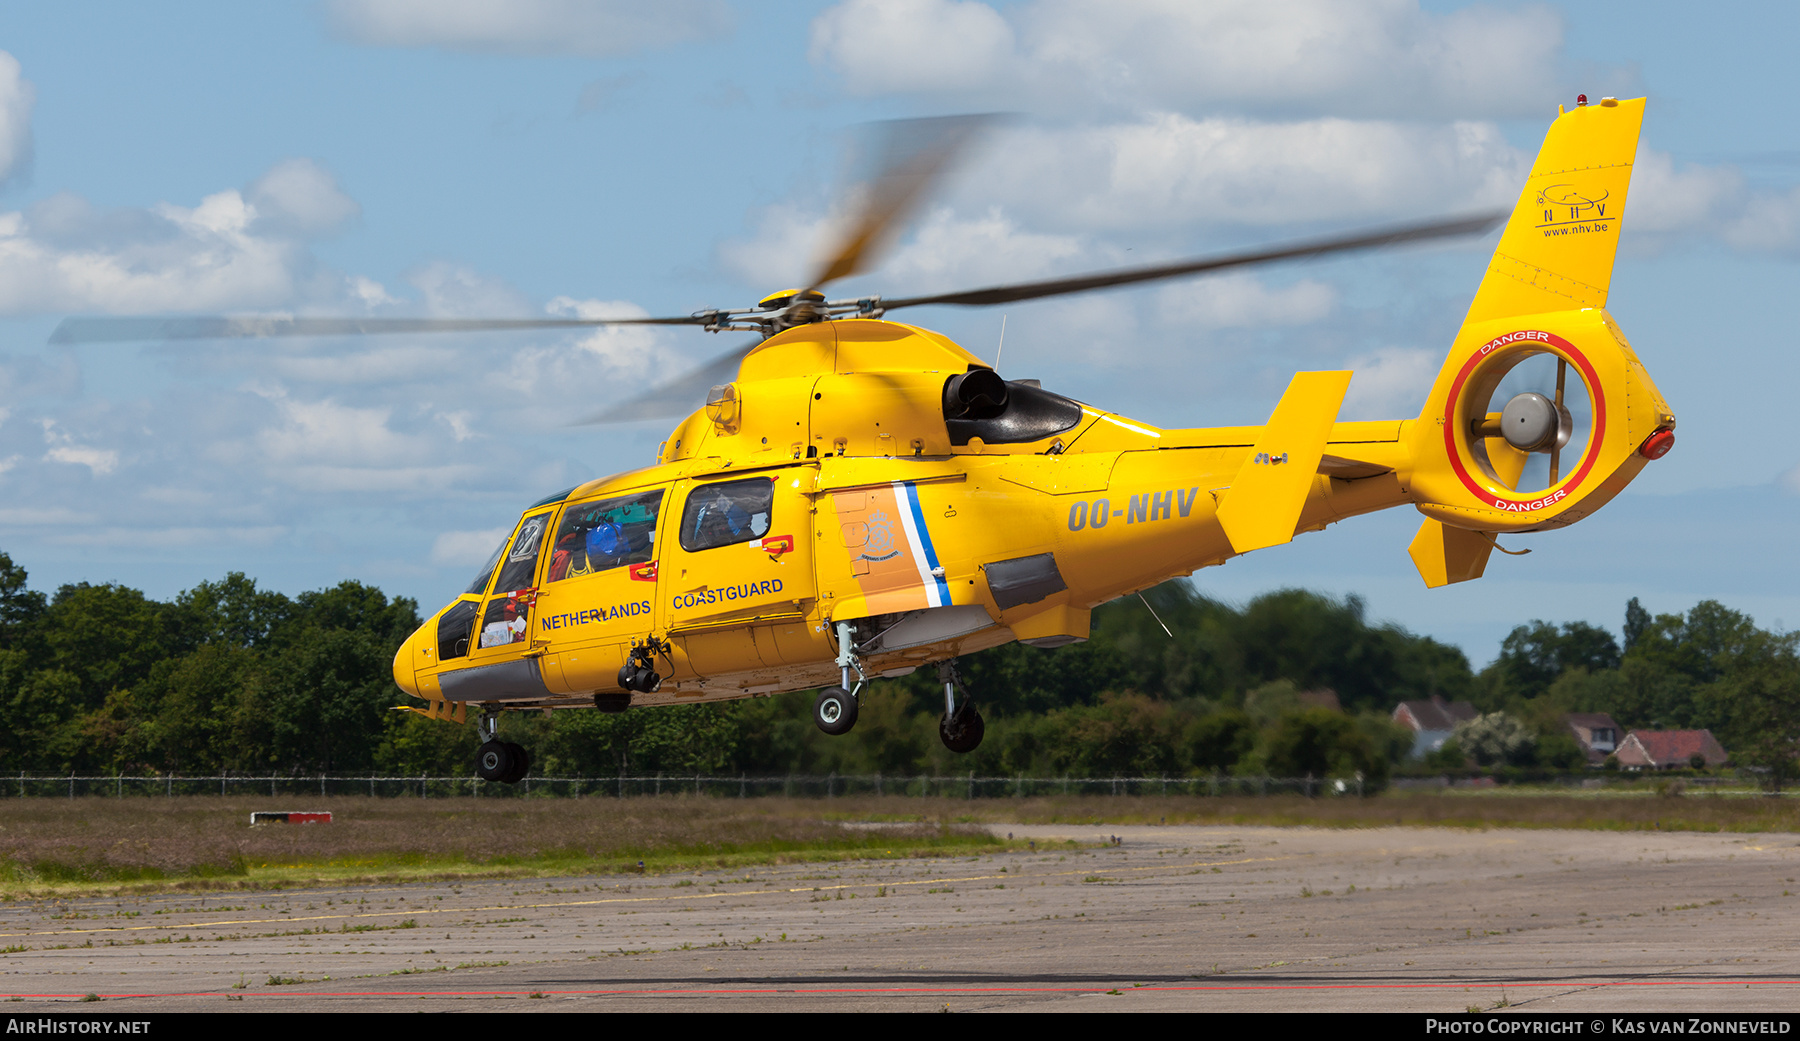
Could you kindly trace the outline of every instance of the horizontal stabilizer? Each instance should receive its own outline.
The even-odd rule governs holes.
[[[1479,533],[1448,526],[1437,520],[1426,519],[1409,547],[1409,553],[1429,589],[1475,579],[1482,576],[1495,542]]]
[[[1290,541],[1318,473],[1324,450],[1353,373],[1349,371],[1296,373],[1218,508],[1217,517],[1235,552],[1242,553]]]

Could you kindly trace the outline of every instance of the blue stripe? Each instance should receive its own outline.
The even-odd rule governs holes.
[[[922,511],[915,484],[907,481],[904,486],[917,531],[921,540],[929,570],[934,572],[941,566],[936,555]],[[941,605],[946,606],[951,604],[950,593],[946,578],[933,576],[941,599]]]

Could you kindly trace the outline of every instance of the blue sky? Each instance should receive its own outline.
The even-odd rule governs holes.
[[[1800,458],[1787,429],[1796,374],[1793,298],[1800,245],[1800,145],[1790,113],[1800,13],[1789,4],[1730,5],[1701,16],[1677,4],[1223,3],[892,0],[776,4],[422,0],[339,0],[319,3],[10,5],[0,19],[0,548],[30,570],[34,587],[120,580],[162,598],[235,569],[290,593],[356,577],[434,607],[456,592],[524,504],[571,483],[647,463],[666,427],[574,428],[566,424],[735,343],[691,330],[218,344],[46,347],[46,335],[65,314],[269,312],[412,315],[671,314],[746,303],[798,279],[826,234],[858,125],[885,118],[982,110],[1019,114],[945,187],[880,269],[841,288],[899,294],[1081,271],[1512,202],[1549,118],[1579,92],[1650,98],[1610,306],[1681,418],[1676,449],[1605,510],[1568,531],[1516,538],[1532,555],[1494,560],[1483,581],[1427,592],[1404,554],[1418,517],[1404,510],[1352,521],[1197,575],[1202,590],[1235,601],[1289,585],[1365,596],[1372,615],[1462,645],[1478,665],[1526,618],[1618,624],[1629,596],[1667,612],[1713,597],[1770,625],[1800,624],[1789,553]],[[1487,240],[1006,308],[1004,371],[1165,426],[1261,422],[1296,369],[1356,368],[1346,418],[1413,416],[1493,248]],[[921,310],[907,316],[991,356],[1002,311]]]

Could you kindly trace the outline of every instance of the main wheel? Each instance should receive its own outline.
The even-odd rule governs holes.
[[[826,687],[819,692],[814,704],[814,719],[820,730],[829,735],[840,735],[849,732],[856,722],[858,711],[858,700],[842,687]]]
[[[519,746],[497,741],[485,742],[477,751],[477,773],[483,780],[493,782],[504,782],[514,767],[513,749]]]
[[[500,779],[505,783],[515,784],[527,776],[530,766],[530,757],[528,752],[520,745],[510,742],[505,744],[512,757],[512,767],[505,776]]]
[[[971,752],[980,745],[984,735],[984,720],[971,704],[965,702],[954,717],[947,715],[940,717],[940,738],[947,749],[960,754]]]

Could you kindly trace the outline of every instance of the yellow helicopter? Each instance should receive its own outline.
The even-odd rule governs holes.
[[[981,743],[984,721],[953,669],[956,657],[1012,641],[1048,648],[1086,639],[1094,606],[1358,514],[1410,503],[1425,516],[1409,553],[1429,588],[1480,577],[1499,534],[1565,527],[1600,508],[1673,444],[1674,417],[1605,306],[1645,101],[1583,98],[1554,121],[1447,359],[1417,418],[1372,422],[1337,422],[1350,371],[1296,373],[1265,426],[1163,430],[1021,380],[1011,381],[944,335],[883,319],[904,306],[1003,303],[1484,230],[1500,215],[1437,222],[1165,265],[980,290],[898,299],[828,300],[819,287],[858,270],[979,123],[966,117],[909,124],[927,143],[896,151],[843,242],[807,288],[770,295],[755,307],[672,318],[609,320],[225,318],[68,320],[52,342],[659,324],[754,330],[762,339],[599,419],[648,418],[707,389],[704,405],[676,425],[650,467],[585,483],[532,504],[468,588],[416,630],[394,658],[394,679],[426,716],[465,724],[476,705],[480,777],[515,783],[529,771],[529,753],[494,734],[501,711],[596,708],[602,711],[756,697],[817,688],[813,718],[826,734],[851,730],[865,682],[935,666],[946,690],[940,735],[947,748],[966,753]],[[1518,372],[1553,363],[1555,386],[1516,392]]]

